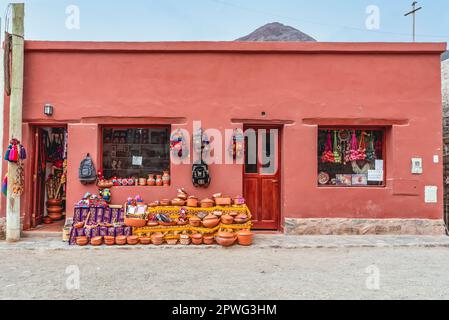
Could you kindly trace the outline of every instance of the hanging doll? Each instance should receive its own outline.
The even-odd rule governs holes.
[[[10,143],[5,154],[5,155],[4,159],[10,162],[18,163],[21,160],[25,160],[26,158],[26,152],[25,148],[21,145],[19,140],[18,140],[14,138],[10,141]]]
[[[332,150],[332,142],[331,135],[330,131],[328,131],[327,136],[325,147],[325,149],[321,157],[321,161],[324,163],[332,163],[335,161],[334,154]]]
[[[173,132],[170,138],[170,149],[173,154],[173,155],[177,156],[181,158],[184,158],[188,156],[188,148],[187,144],[186,139],[181,130],[179,129],[178,129],[174,132]]]
[[[370,162],[374,161],[376,158],[376,154],[374,146],[374,135],[372,131],[371,134],[369,136],[369,140],[366,152],[366,160],[368,160]]]
[[[349,161],[365,160],[366,156],[365,152],[366,152],[365,138],[365,134],[364,130],[361,134],[360,141],[359,145],[357,142],[356,132],[354,129],[353,131],[350,144],[350,148]]]
[[[240,129],[235,129],[234,128],[230,146],[229,147],[229,152],[233,159],[241,158],[243,156],[244,150],[244,136],[241,131]]]

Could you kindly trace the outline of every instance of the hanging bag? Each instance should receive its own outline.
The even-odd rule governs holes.
[[[82,184],[91,184],[96,182],[97,176],[96,172],[95,167],[89,153],[88,153],[85,158],[81,161],[79,168],[79,179]]]

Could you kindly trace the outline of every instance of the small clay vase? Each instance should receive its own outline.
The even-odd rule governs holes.
[[[162,176],[163,175],[156,175],[156,179],[155,182],[156,186],[161,186],[163,185]]]
[[[139,185],[142,186],[146,186],[147,182],[148,181],[144,178],[139,178]]]
[[[148,176],[147,183],[148,186],[154,186],[155,184],[155,179],[153,174],[149,174]]]
[[[163,171],[162,180],[164,186],[169,186],[170,184],[170,176],[169,171]]]

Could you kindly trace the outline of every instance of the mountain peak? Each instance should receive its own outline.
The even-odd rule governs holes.
[[[307,41],[311,42],[316,40],[310,36],[290,26],[288,26],[278,22],[272,22],[260,27],[253,32],[245,36],[235,40],[236,41]]]

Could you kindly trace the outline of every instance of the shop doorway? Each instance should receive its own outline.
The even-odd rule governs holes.
[[[281,169],[281,139],[282,127],[276,126],[269,126],[249,125],[244,127],[245,133],[245,162],[243,176],[243,191],[246,202],[252,214],[253,224],[253,228],[260,230],[280,230],[281,205],[280,201]]]
[[[36,228],[46,226],[45,230],[61,231],[65,220],[66,196],[66,183],[67,135],[67,128],[64,126],[36,126],[32,129],[34,134],[33,153],[32,202],[31,227]]]

